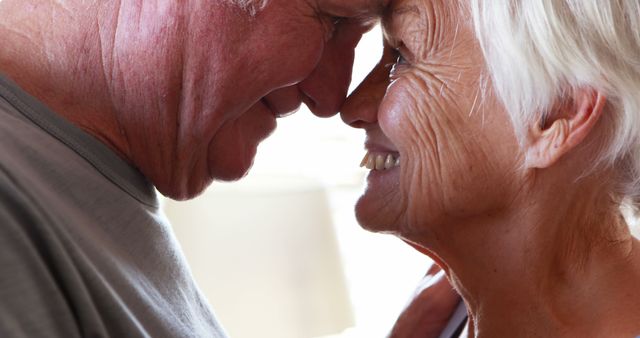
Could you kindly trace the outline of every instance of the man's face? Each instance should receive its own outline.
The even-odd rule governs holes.
[[[297,109],[303,101],[318,116],[332,116],[343,102],[349,85],[355,47],[363,33],[370,28],[371,18],[381,11],[387,0],[268,0],[263,9],[252,16],[229,1],[193,1],[183,3],[167,1],[164,5],[138,5],[120,14],[119,20],[122,45],[115,44],[116,69],[126,67],[135,71],[119,74],[119,89],[114,96],[118,110],[128,121],[122,124],[130,144],[130,158],[164,195],[178,199],[191,198],[203,191],[213,179],[230,180],[241,178],[251,166],[258,144],[274,130],[277,118]],[[136,114],[126,114],[121,111],[132,111]]]

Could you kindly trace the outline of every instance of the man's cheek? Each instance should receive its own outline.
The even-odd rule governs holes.
[[[276,89],[297,84],[306,79],[315,69],[320,62],[325,48],[324,44],[315,36],[310,37],[304,36],[295,37],[296,42],[293,47],[284,48],[268,47],[260,51],[256,51],[256,61],[260,66],[261,70],[256,73],[247,74],[253,78],[258,74],[264,74],[272,84],[272,89]]]

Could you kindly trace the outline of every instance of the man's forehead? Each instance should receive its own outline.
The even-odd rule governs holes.
[[[390,0],[315,0],[319,9],[323,12],[334,16],[345,17],[356,17],[360,16],[371,17],[378,17],[382,15],[386,6],[387,6]]]

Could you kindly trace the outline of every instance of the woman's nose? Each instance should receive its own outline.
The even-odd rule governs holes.
[[[389,55],[385,52],[380,62],[357,88],[347,99],[341,109],[341,118],[347,124],[355,128],[365,128],[369,125],[377,123],[379,106],[386,92],[387,87],[390,83],[389,78]]]

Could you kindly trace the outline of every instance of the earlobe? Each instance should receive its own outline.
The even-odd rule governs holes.
[[[529,129],[526,148],[525,167],[530,168],[547,168],[551,166],[566,154],[583,142],[592,131],[602,115],[606,102],[605,95],[590,88],[576,89],[568,102],[560,105],[551,111],[548,118],[550,123],[543,125],[537,124]]]

